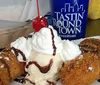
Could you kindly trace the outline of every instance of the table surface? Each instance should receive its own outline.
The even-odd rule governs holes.
[[[96,20],[88,20],[87,25],[86,37],[95,36],[100,36],[100,19]]]

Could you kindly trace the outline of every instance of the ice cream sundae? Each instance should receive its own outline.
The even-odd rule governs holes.
[[[24,85],[55,85],[56,83],[59,79],[59,73],[62,67],[63,63],[76,58],[77,56],[81,54],[81,52],[78,46],[72,43],[71,41],[67,40],[61,40],[61,39],[58,35],[56,31],[52,26],[48,25],[48,24],[47,20],[43,17],[38,16],[38,17],[33,20],[33,27],[35,30],[35,32],[31,33],[27,38],[25,37],[21,37],[19,38],[15,41],[10,44],[9,48],[6,48],[3,52],[2,57],[0,57],[1,62],[4,55],[4,57],[5,58],[6,57],[5,50],[7,51],[7,55],[11,54],[11,58],[13,56],[16,60],[18,67],[15,68],[16,64],[13,60],[13,63],[15,63],[15,66],[11,67],[9,63],[4,63],[5,61],[1,63],[0,66],[1,66],[0,71],[2,75],[2,72],[1,72],[3,68],[2,67],[3,64],[13,68],[10,70],[12,73],[15,73],[11,71],[14,69],[18,69],[18,72],[16,72],[15,71],[16,75],[14,74],[14,76],[14,78],[12,78],[12,80],[22,75],[24,73],[24,69],[25,70],[27,74],[25,77],[24,82],[25,80]],[[1,78],[3,77],[0,77],[0,85],[8,85],[10,81],[5,84],[5,83],[7,81]],[[7,71],[9,75],[9,70],[9,69],[7,67],[8,71]],[[6,60],[10,58],[9,56]],[[10,72],[10,75],[13,75],[13,74],[11,74]],[[10,78],[10,76],[7,77]],[[72,51],[73,53],[70,52]],[[22,64],[24,63],[25,65]],[[5,65],[4,67],[6,68]],[[9,50],[9,54],[8,52]],[[39,16],[39,13],[38,14]],[[10,61],[11,63],[11,60]]]
[[[24,73],[24,66],[25,66],[25,70],[27,73],[24,80],[26,80],[25,81],[24,85],[55,85],[59,79],[59,73],[62,67],[64,61],[65,62],[74,59],[79,55],[81,54],[81,52],[78,46],[71,42],[72,41],[66,40],[61,40],[61,39],[58,35],[55,29],[47,23],[45,18],[41,17],[43,18],[38,19],[37,17],[35,22],[34,24],[33,22],[33,26],[36,32],[31,33],[28,37],[21,37],[16,40],[9,45],[9,49],[8,47],[3,51],[1,55],[0,60],[4,58],[7,60],[10,58],[9,54],[11,54],[11,57],[15,58],[18,64],[17,64],[13,61],[12,63],[14,63],[16,64],[12,67],[11,72],[12,72],[16,65],[20,66],[15,68],[19,70],[20,71],[15,73],[18,75],[12,75],[15,76],[12,80],[20,76]],[[6,57],[6,52],[8,57],[7,59]],[[10,68],[11,67],[9,63],[6,64],[7,65],[9,64]],[[0,68],[0,72],[2,69],[4,68]],[[37,26],[36,20],[38,23],[38,25]],[[4,80],[1,77],[0,78],[2,80]],[[23,65],[23,63],[26,64],[26,65]],[[42,22],[42,26],[41,24],[40,22]],[[2,66],[4,63],[0,65]],[[6,85],[9,83],[5,84]],[[9,76],[8,78],[10,78]],[[11,59],[10,61],[11,62]]]

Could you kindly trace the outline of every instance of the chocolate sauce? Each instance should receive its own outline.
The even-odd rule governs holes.
[[[4,63],[4,68],[7,68],[8,74],[9,72],[9,77],[11,78],[10,73],[10,69],[8,65],[5,61],[6,60],[0,59],[0,61],[3,65]],[[10,79],[10,80],[11,80],[12,79]]]
[[[25,82],[24,78],[25,80],[25,77],[28,73],[27,72],[25,73],[20,77],[13,80],[20,83],[24,83]]]
[[[52,37],[52,43],[54,51],[53,50],[53,55],[56,55],[56,48],[54,40],[54,34],[52,29],[50,29]]]
[[[13,47],[10,49],[13,50],[16,56],[20,55],[19,54],[19,52],[22,56],[24,61],[26,61],[26,58],[23,52],[20,50]]]
[[[22,79],[18,79],[18,78],[13,81],[15,81],[19,83],[24,83],[25,82],[24,78]]]
[[[56,81],[58,82],[60,79],[59,77]]]
[[[32,38],[32,35],[28,35],[28,38]]]
[[[23,37],[27,39],[29,38],[32,38],[32,35],[28,35],[27,37]]]
[[[100,79],[98,79],[98,82],[100,82]]]
[[[52,58],[47,66],[40,66],[36,61],[32,61],[31,63],[31,61],[27,64],[26,68],[29,68],[30,65],[35,64],[39,69],[41,73],[47,73],[50,69],[53,63],[53,59]]]
[[[19,54],[19,52],[22,56],[24,61],[26,61],[26,58],[23,52],[20,50],[13,47],[9,48],[11,49],[2,50],[5,52],[13,50],[16,56],[20,55]]]
[[[47,80],[47,81],[49,84],[50,85],[57,85],[55,83]]]
[[[27,78],[24,79],[24,80],[29,82],[34,85],[36,84]]]

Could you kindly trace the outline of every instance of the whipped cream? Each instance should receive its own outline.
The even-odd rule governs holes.
[[[61,52],[61,58],[64,62],[69,61],[76,58],[77,57],[81,54],[81,50],[80,50],[78,45],[75,44],[71,41],[67,40],[63,40],[63,50]]]
[[[32,49],[36,51],[37,52],[48,54],[52,55],[54,51],[53,44],[55,45],[56,49],[56,53],[59,53],[62,49],[62,40],[61,39],[57,34],[56,30],[53,30],[55,29],[51,26],[50,25],[47,29],[46,27],[42,28],[39,32],[36,32],[32,38]],[[53,34],[52,36],[51,29],[53,33]],[[54,42],[53,40],[54,37]]]
[[[78,45],[74,44],[72,41],[66,40],[61,40],[61,39],[58,35],[56,30],[51,26],[47,27],[42,28],[39,32],[32,33],[28,35],[31,36],[29,35],[33,36],[26,39],[25,37],[21,37],[19,38],[15,41],[11,43],[11,47],[13,47],[20,50],[21,51],[25,54],[26,59],[29,59],[29,57],[32,51],[35,51],[39,53],[47,54],[51,55],[55,52],[54,51],[56,52],[55,55],[58,53],[60,53],[60,58],[61,56],[62,61],[67,62],[65,61],[69,61],[76,58],[77,56],[81,54],[81,52]],[[18,60],[21,61],[23,61],[23,57],[19,54],[18,56]],[[55,45],[55,49],[54,47],[53,45]]]
[[[18,49],[23,52],[26,58],[27,59],[28,59],[32,49],[31,46],[31,38],[26,39],[25,37],[21,37],[19,38],[15,41],[11,43],[11,47],[15,47],[14,48]],[[18,55],[18,60],[21,62],[23,62],[23,58],[21,54]]]

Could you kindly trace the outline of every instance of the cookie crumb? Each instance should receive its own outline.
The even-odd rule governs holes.
[[[7,57],[3,58],[8,61],[11,60]]]
[[[4,65],[1,65],[0,68],[4,68]]]
[[[94,71],[93,67],[89,67],[88,70],[92,72]]]
[[[80,54],[79,59],[82,59],[83,57],[83,55],[81,55]]]

